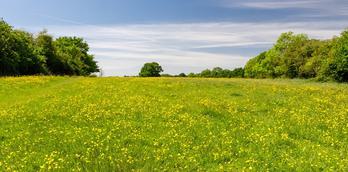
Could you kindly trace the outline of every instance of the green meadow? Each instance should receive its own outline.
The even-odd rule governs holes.
[[[322,83],[300,80],[213,79],[191,78],[115,78],[61,77],[9,77],[0,79],[0,171],[211,171],[348,171],[348,84]]]

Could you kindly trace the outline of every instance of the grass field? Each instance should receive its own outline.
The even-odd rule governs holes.
[[[0,78],[0,171],[82,171],[129,171],[133,170],[152,171],[265,171],[324,171],[348,171],[348,85],[329,83],[325,84],[299,80],[258,80],[234,79],[137,78],[96,78],[42,77]]]

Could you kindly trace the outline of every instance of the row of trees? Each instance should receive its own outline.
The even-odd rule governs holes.
[[[236,68],[232,70],[227,69],[223,69],[219,67],[216,67],[212,69],[213,70],[208,69],[201,71],[203,72],[197,73],[190,73],[189,72],[188,77],[196,77],[213,78],[243,78],[244,76],[244,69],[242,68]]]
[[[316,78],[319,80],[334,80],[340,82],[348,82],[348,30],[345,30],[337,37],[327,40],[322,40],[310,39],[306,34],[295,34],[291,32],[282,34],[272,48],[249,60],[245,67],[232,70],[224,69],[217,67],[211,70],[208,69],[196,74],[194,73],[187,74],[182,73],[176,76],[183,77],[203,77],[226,78],[237,77],[260,78],[276,78],[280,77],[289,78]],[[35,36],[27,32],[15,29],[4,21],[0,19],[0,76],[33,75],[41,74],[48,75],[82,75],[86,76],[99,71],[99,69],[93,55],[89,54],[89,46],[82,38],[72,37],[62,37],[55,39],[45,31],[41,32]],[[143,77],[158,77],[163,70],[159,64],[154,62],[145,64],[139,75]]]
[[[89,47],[87,43],[82,38],[72,37],[62,37],[55,39],[45,31],[41,32],[36,36],[30,33],[20,30],[16,30],[4,21],[0,19],[0,76],[36,75],[38,74],[47,75],[82,75],[86,76],[99,71],[96,61],[94,61],[94,57],[88,53]]]
[[[224,69],[217,67],[211,70],[207,69],[198,74],[192,73],[187,75],[183,73],[174,76],[177,77],[195,77],[218,78],[234,78],[238,77],[253,78],[313,78],[324,81],[331,80],[339,82],[348,82],[348,29],[341,33],[341,35],[328,40],[324,40],[310,39],[306,34],[295,34],[292,32],[282,33],[272,48],[249,60],[244,68],[237,68],[233,70]],[[156,63],[151,63],[152,65],[157,64],[152,68],[161,70],[155,70],[155,75],[148,72],[144,75],[144,71],[140,72],[140,76],[159,76],[163,69]],[[170,77],[173,75],[164,74],[162,76]],[[148,67],[144,67],[143,70],[152,69]]]
[[[254,78],[276,78],[280,77],[287,78],[315,78],[319,80],[332,80],[340,82],[348,82],[348,30],[344,31],[340,36],[327,40],[322,40],[310,39],[306,34],[295,34],[291,32],[283,33],[278,39],[275,45],[268,51],[264,52],[252,59],[246,64],[244,72],[245,77]]]
[[[139,74],[140,77],[161,77],[159,76],[166,77],[195,77],[214,78],[237,78],[235,77],[242,78],[244,75],[244,69],[242,68],[237,68],[233,70],[223,69],[219,67],[217,67],[211,70],[207,69],[203,71],[200,73],[190,73],[187,75],[184,73],[180,73],[179,75],[161,74],[159,73],[163,72],[163,70],[161,66],[156,62],[153,62],[149,63],[145,63],[141,70]]]

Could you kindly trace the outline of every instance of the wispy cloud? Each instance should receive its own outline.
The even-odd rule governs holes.
[[[348,1],[344,0],[281,0],[283,1],[275,0],[221,0],[221,5],[225,7],[232,8],[244,8],[267,9],[271,10],[272,9],[289,9],[291,8],[309,10],[307,11],[302,12],[307,15],[320,17],[329,16],[348,16]]]
[[[144,62],[159,61],[163,66],[166,73],[193,72],[198,72],[204,69],[219,66],[227,68],[231,68],[243,66],[250,57],[250,54],[255,55],[261,52],[256,51],[250,52],[242,52],[247,48],[258,47],[264,49],[268,49],[281,33],[291,30],[297,33],[307,33],[312,37],[320,39],[330,38],[334,35],[339,34],[341,30],[345,27],[344,23],[336,22],[314,22],[306,23],[302,22],[286,23],[238,23],[228,22],[183,24],[185,23],[171,24],[126,25],[98,26],[83,25],[67,26],[50,26],[46,28],[57,36],[67,35],[84,37],[89,43],[91,48],[91,52],[95,55],[100,65],[105,71],[106,75],[135,75]],[[221,50],[217,53],[206,51],[204,49],[217,49],[222,47],[240,50],[235,52]]]
[[[270,9],[289,8],[312,8],[322,3],[322,0],[286,0],[282,1],[274,0],[262,0],[264,1],[256,0],[246,0],[242,1],[238,0],[237,1],[233,0],[223,0],[223,5],[227,6],[228,7],[244,7],[253,8]]]
[[[38,13],[32,13],[36,16],[40,16],[39,17],[48,19],[49,20],[59,21],[59,22],[71,24],[78,25],[87,25],[84,23],[78,22],[76,21],[63,18],[49,15],[45,14],[46,15]]]

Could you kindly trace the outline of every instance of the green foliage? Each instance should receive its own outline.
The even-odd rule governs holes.
[[[228,70],[225,70],[225,73],[229,73],[228,72],[230,73],[230,77],[235,78],[243,78],[244,76],[244,68],[235,68],[235,69],[229,72]]]
[[[161,74],[161,77],[186,77],[188,76],[184,73],[181,73],[177,75],[165,74]]]
[[[35,41],[36,47],[39,55],[45,58],[46,66],[50,71],[48,72],[53,73],[59,73],[59,72],[62,68],[58,67],[56,63],[58,62],[57,57],[56,49],[54,45],[54,40],[52,36],[47,34],[47,31],[45,30],[41,32],[40,32],[36,38]]]
[[[327,73],[335,80],[341,82],[347,82],[348,80],[348,29],[343,32],[342,33],[340,37],[335,41],[334,42],[332,50],[332,56],[333,56],[328,63],[329,63],[329,65]]]
[[[244,69],[242,68],[235,68],[234,70],[224,69],[223,69],[219,67],[216,67],[211,70],[209,69],[204,70],[200,73],[196,74],[192,73],[188,74],[188,77],[195,77],[212,78],[243,78],[244,76]]]
[[[316,78],[322,80],[330,80],[330,79],[341,82],[345,82],[348,81],[348,59],[348,32],[344,31],[340,37],[329,40],[321,40],[309,39],[307,35],[301,34],[296,35],[291,32],[281,34],[276,43],[271,49],[249,60],[245,67],[245,76],[251,78],[276,78],[280,77],[285,78]]]
[[[71,37],[64,37],[54,40],[52,36],[48,35],[46,31],[40,32],[35,39],[32,34],[24,31],[15,30],[8,24],[4,21],[0,19],[0,76],[17,75],[53,74],[56,75],[89,75],[94,72],[99,72],[98,67],[93,56],[88,54],[88,44],[81,38]]]
[[[223,71],[224,72],[222,68],[218,67],[217,67],[213,68],[213,70],[211,72],[211,76],[209,76],[215,78],[219,78],[223,77],[223,73],[224,75]]]
[[[188,74],[187,77],[197,77],[197,75],[196,74],[191,72],[191,73]]]
[[[203,70],[200,74],[197,74],[201,77],[211,77],[212,75],[212,71],[208,69],[205,69],[207,70]]]
[[[29,75],[38,73],[45,72],[45,69],[44,65],[45,61],[37,52],[35,48],[34,41],[32,35],[26,32],[18,30],[13,30],[12,27],[5,22],[0,20],[0,76],[5,75]]]
[[[327,62],[330,57],[330,53],[332,48],[332,40],[328,40],[318,41],[318,40],[312,43],[314,43],[315,50],[312,54],[312,57],[309,59],[307,61],[302,68],[302,76],[306,78],[316,78],[321,79],[325,78],[326,67],[325,67]]]
[[[12,27],[5,22],[1,20],[0,21],[0,75],[13,75],[17,73],[18,73],[17,64],[18,59],[14,59],[16,58],[14,54],[13,55],[14,43],[14,39],[12,33]]]
[[[13,33],[15,36],[15,43],[13,55],[14,53],[17,57],[15,58],[20,60],[18,62],[17,60],[18,70],[19,71],[18,75],[31,75],[40,73],[44,73],[47,71],[45,67],[45,58],[37,53],[36,48],[34,43],[34,39],[32,35],[26,32],[17,30],[14,30]]]
[[[267,52],[264,52],[262,53],[256,57],[249,60],[247,64],[245,66],[245,75],[246,77],[255,78],[262,78],[266,77],[266,73],[264,69],[261,65],[262,65],[262,63],[266,57]]]
[[[164,71],[163,70],[161,66],[157,63],[155,62],[151,62],[153,63],[145,63],[141,70],[139,74],[140,77],[158,77],[162,76],[159,74]]]
[[[173,77],[173,75],[169,74],[161,74],[161,77]]]
[[[55,46],[57,50],[58,60],[58,65],[61,65],[64,70],[63,71],[59,71],[60,74],[73,75],[89,75],[94,72],[98,72],[99,71],[95,61],[93,60],[93,56],[88,54],[89,48],[88,44],[81,38],[73,37],[59,37],[54,43]]]
[[[184,73],[180,73],[180,74],[176,76],[180,77],[186,77],[188,76]]]

